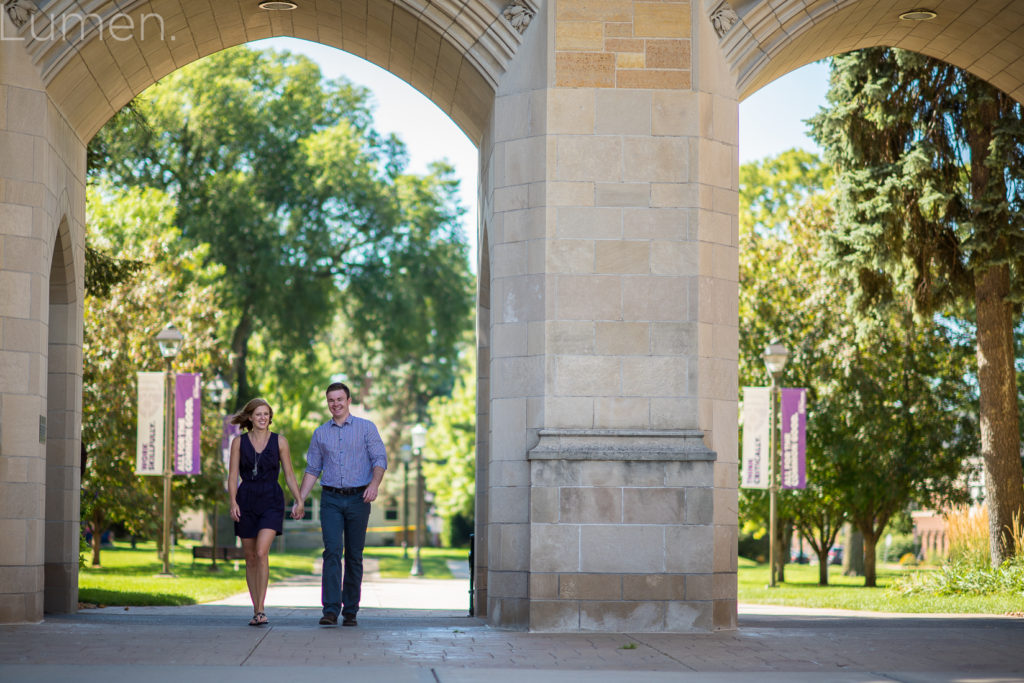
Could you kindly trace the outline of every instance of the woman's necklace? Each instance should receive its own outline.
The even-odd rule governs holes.
[[[258,467],[261,456],[269,441],[269,432],[267,433],[266,440],[264,440],[262,447],[257,449],[256,443],[253,436],[253,432],[250,432],[249,437],[250,443],[252,446],[255,454],[254,465],[252,472],[254,477],[258,475]]]

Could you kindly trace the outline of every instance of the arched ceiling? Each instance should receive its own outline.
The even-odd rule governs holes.
[[[808,63],[836,54],[873,46],[899,47],[937,58],[965,69],[1024,103],[1024,3],[1019,0],[704,0],[705,10],[715,25],[726,60],[736,76],[739,95],[742,99],[780,76]],[[919,9],[933,10],[935,17],[925,21],[901,20],[900,14]]]
[[[493,0],[453,0],[429,3],[418,0],[296,0],[298,7],[291,11],[260,10],[257,0],[16,0],[24,20],[18,31],[50,94],[81,138],[87,141],[122,105],[164,76],[193,61],[232,46],[268,37],[291,36],[337,47],[374,63],[410,83],[450,116],[471,139],[478,142],[493,100],[493,91],[519,43],[521,36],[501,14],[506,3]]]

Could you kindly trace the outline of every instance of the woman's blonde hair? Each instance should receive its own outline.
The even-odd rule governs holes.
[[[253,423],[251,418],[256,409],[261,406],[266,406],[270,412],[270,420],[267,425],[272,424],[273,416],[273,410],[269,403],[264,399],[260,398],[253,398],[245,404],[243,408],[231,417],[231,423],[241,426],[247,430],[253,430]]]

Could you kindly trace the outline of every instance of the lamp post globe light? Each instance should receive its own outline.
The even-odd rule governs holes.
[[[226,403],[229,397],[230,386],[219,372],[215,377],[206,383],[204,387],[208,400],[218,405],[220,415],[224,416]],[[210,570],[214,572],[219,571],[217,564],[218,530],[218,500],[215,499],[213,504],[212,529],[212,545],[214,549],[211,554],[212,558]]]
[[[789,351],[784,345],[775,340],[765,348],[762,357],[772,380],[770,406],[770,475],[769,479],[770,513],[769,561],[770,565],[770,587],[776,587],[776,553],[778,476],[779,472],[777,434],[778,410],[780,389],[779,383],[788,359]]]
[[[423,576],[420,553],[423,538],[424,508],[424,485],[422,473],[422,450],[426,443],[427,429],[421,424],[417,424],[411,431],[412,445],[416,462],[416,481],[417,497],[415,539],[415,554],[410,576]]]
[[[173,469],[173,451],[174,383],[173,362],[185,337],[171,323],[155,336],[159,350],[165,361],[165,418],[164,441],[163,504],[162,557],[162,576],[171,576],[170,559],[171,494],[171,480]]]

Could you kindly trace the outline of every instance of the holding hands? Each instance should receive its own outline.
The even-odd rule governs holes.
[[[304,502],[296,500],[292,507],[291,515],[292,519],[297,520],[303,518],[305,510],[304,506]]]

